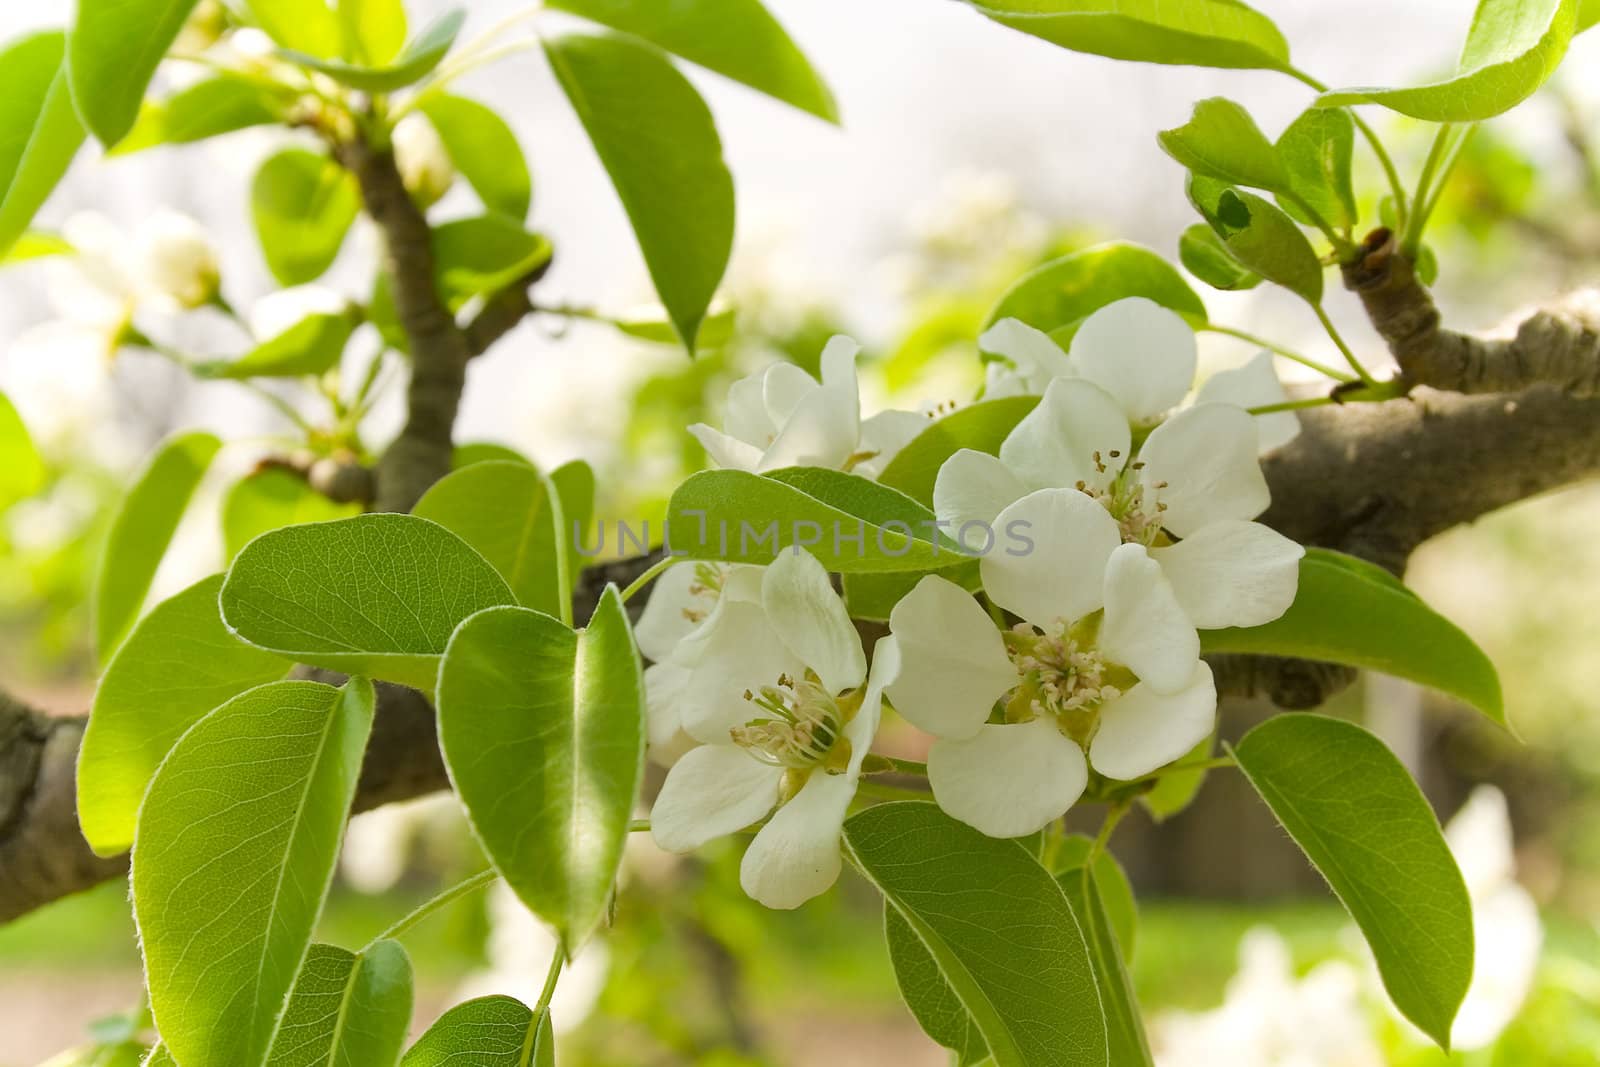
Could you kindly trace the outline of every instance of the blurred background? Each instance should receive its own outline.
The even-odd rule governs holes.
[[[692,69],[716,114],[739,193],[739,233],[725,293],[735,321],[729,342],[696,360],[583,321],[535,317],[471,367],[460,439],[511,445],[548,468],[581,457],[600,471],[599,517],[655,520],[675,483],[705,460],[684,426],[719,412],[728,382],[778,357],[812,367],[827,336],[845,331],[864,343],[867,410],[969,397],[982,376],[972,339],[994,297],[1034,263],[1110,238],[1139,241],[1175,259],[1178,236],[1195,218],[1154,132],[1182,123],[1195,99],[1223,93],[1246,104],[1271,136],[1310,101],[1306,90],[1272,74],[1135,66],[1060,51],[987,22],[950,0],[768,0],[839,96],[845,127],[837,130]],[[1582,487],[1526,503],[1443,537],[1416,554],[1407,581],[1481,643],[1499,666],[1519,741],[1438,697],[1374,677],[1338,698],[1335,709],[1376,729],[1411,766],[1445,819],[1467,805],[1452,834],[1480,907],[1480,952],[1499,979],[1473,995],[1474,1038],[1448,1059],[1383,1010],[1358,940],[1311,870],[1240,783],[1215,774],[1193,807],[1159,828],[1130,818],[1113,843],[1142,897],[1133,971],[1164,1066],[1593,1065],[1600,1055],[1600,702],[1599,491]],[[667,858],[636,834],[614,929],[587,953],[555,1002],[564,1065],[944,1064],[895,996],[874,893],[856,880],[795,914],[765,913],[740,896],[733,852]],[[176,427],[210,427],[234,441],[184,528],[155,591],[165,596],[222,565],[216,498],[288,425],[274,406],[229,384],[197,384],[175,366],[138,351],[115,358],[52,304],[63,283],[44,262],[0,274],[0,383],[39,440],[50,468],[49,490],[0,521],[0,679],[7,689],[65,714],[86,710],[95,680],[86,595],[108,513],[153,442]],[[1459,329],[1490,328],[1531,302],[1591,281],[1600,253],[1600,32],[1579,38],[1551,86],[1471,141],[1431,231],[1446,319]],[[537,51],[469,75],[460,90],[493,105],[519,133],[535,175],[533,226],[551,235],[557,255],[540,297],[624,313],[651,298],[641,261],[611,188]],[[138,958],[123,885],[111,884],[0,929],[0,1065],[30,1065],[79,1042],[139,1001]],[[222,250],[224,291],[241,308],[273,289],[250,230],[247,193],[255,166],[288,135],[247,130],[210,144],[80,163],[40,218],[47,226],[91,210],[128,229],[163,206],[196,216]],[[1472,0],[1346,0],[1338,5],[1259,0],[1289,38],[1299,65],[1329,84],[1407,84],[1449,68],[1472,13]],[[429,799],[356,819],[323,937],[356,945],[479,861],[451,804]],[[494,893],[465,899],[418,930],[419,1030],[455,997],[494,989],[534,998],[551,946],[539,928]],[[1329,345],[1306,307],[1280,290],[1225,294],[1203,289],[1213,320],[1329,359]],[[0,5],[0,38],[71,20],[70,0]],[[368,278],[376,237],[360,231],[327,280],[357,296]],[[1329,309],[1370,366],[1385,359],[1353,300],[1335,294]],[[1374,113],[1405,174],[1415,175],[1428,133]],[[1226,337],[1201,338],[1206,370],[1242,363],[1255,349]],[[467,35],[521,5],[474,0]],[[187,321],[175,336],[195,352],[226,341]],[[1376,226],[1379,183],[1363,159],[1364,217]],[[1223,733],[1241,734],[1265,709],[1232,708]],[[374,442],[399,418],[392,401],[375,414]],[[414,0],[414,24],[445,5]]]

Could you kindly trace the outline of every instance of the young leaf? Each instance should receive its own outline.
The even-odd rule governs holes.
[[[283,99],[257,81],[226,72],[194,84],[159,102],[146,102],[133,128],[110,154],[125,155],[160,145],[190,143],[246,128],[281,121]]]
[[[1019,843],[985,837],[925,802],[895,802],[872,807],[846,821],[844,839],[850,856],[916,934],[983,1037],[997,1067],[1065,1067],[1108,1064],[1108,1037],[1089,956],[1079,925],[1058,884]]]
[[[953,1052],[958,1065],[980,1064],[988,1054],[987,1046],[972,1017],[944,977],[939,965],[919,936],[892,903],[886,899],[884,906],[885,939],[897,984],[903,1000],[926,1034],[937,1043]]]
[[[431,486],[412,511],[415,515],[439,523],[477,550],[503,577],[521,605],[561,619],[569,612],[572,582],[567,538],[570,527],[563,514],[562,502],[550,479],[529,464],[506,461],[479,462],[453,472]]]
[[[334,161],[321,154],[298,148],[284,150],[267,159],[257,172],[252,189],[252,213],[257,234],[267,264],[274,277],[286,287],[318,279],[334,261],[359,210],[359,197],[352,177]]]
[[[630,220],[655,287],[684,345],[692,354],[699,327],[724,272],[731,251],[734,222],[734,190],[710,111],[693,87],[659,51],[637,40],[616,36],[564,35],[545,44],[550,63],[613,182]]]
[[[548,1011],[538,1014],[510,996],[495,995],[473,999],[457,1005],[441,1016],[405,1055],[400,1067],[454,1067],[469,1061],[476,1067],[554,1067],[554,1042]]]
[[[400,1056],[413,1009],[413,980],[411,963],[403,947],[394,940],[379,940],[358,954],[328,944],[312,944],[303,961],[264,1067],[394,1067]]]
[[[1213,229],[1207,223],[1197,223],[1187,228],[1181,236],[1179,244],[1179,258],[1184,267],[1201,280],[1215,288],[1226,291],[1252,289],[1263,280],[1261,276],[1240,264]]]
[[[494,110],[478,102],[459,96],[440,94],[428,97],[422,109],[442,140],[454,165],[477,193],[487,210],[521,220],[527,216],[532,198],[532,180],[520,145],[511,129]]]
[[[1354,133],[1354,122],[1349,110],[1313,108],[1302,113],[1283,132],[1276,143],[1276,151],[1288,173],[1289,190],[1337,229],[1350,229],[1358,219],[1351,174]],[[1298,221],[1309,225],[1313,222],[1296,199],[1280,195],[1276,198],[1280,206]]]
[[[1126,297],[1143,296],[1178,313],[1197,326],[1207,322],[1204,304],[1175,268],[1158,254],[1137,244],[1118,241],[1095,246],[1052,261],[1034,269],[1009,288],[985,319],[985,327],[1010,316],[1046,332],[1073,326],[1099,308]]]
[[[1167,153],[1192,172],[1230,183],[1278,192],[1290,188],[1290,177],[1273,144],[1269,142],[1250,115],[1241,105],[1222,97],[1211,97],[1195,103],[1189,122],[1182,126],[1160,132],[1157,140]]]
[[[45,475],[43,463],[16,408],[4,393],[0,393],[0,513],[17,502],[32,495],[42,487]]]
[[[1150,1067],[1153,1063],[1138,1004],[1110,916],[1100,890],[1098,869],[1080,864],[1058,875],[1058,880],[1081,925],[1092,959],[1102,1005],[1105,1011],[1111,1062],[1119,1067]]]
[[[1576,32],[1581,32],[1590,28],[1600,22],[1600,0],[1580,0],[1578,7]]]
[[[24,232],[4,253],[0,253],[0,265],[8,265],[38,259],[71,254],[74,250],[71,244],[52,231],[29,229]]]
[[[1018,396],[977,402],[935,420],[886,464],[878,479],[879,484],[899,490],[924,505],[932,506],[934,486],[939,468],[954,452],[966,448],[997,455],[1000,444],[1021,419],[1037,405],[1038,397]]]
[[[570,952],[583,942],[600,920],[613,886],[643,770],[644,698],[640,663],[620,594],[609,586],[587,628],[575,632],[553,618],[525,608],[500,608],[473,615],[454,634],[440,669],[437,700],[441,746],[454,785],[487,856],[525,905],[558,930]]]
[[[373,94],[389,93],[416,83],[433,71],[449,52],[465,20],[465,11],[457,7],[432,21],[410,41],[392,62],[381,66],[369,66],[323,58],[292,48],[285,52],[286,58],[321,73],[350,88]]]
[[[346,57],[367,66],[388,64],[398,56],[406,43],[407,19],[402,0],[338,0],[336,7],[343,38],[343,52]]]
[[[593,517],[597,479],[591,466],[583,460],[572,460],[550,472],[550,479],[560,503],[563,522],[563,540],[568,550],[568,575],[575,585],[584,565],[584,557],[578,548],[585,543]]]
[[[256,23],[281,47],[317,56],[332,56],[337,54],[342,43],[341,28],[326,0],[245,0],[246,6]]]
[[[1435,122],[1475,122],[1501,114],[1533,94],[1552,75],[1564,57],[1577,25],[1578,0],[1480,0],[1458,63],[1457,73],[1447,80],[1415,88],[1350,88],[1323,93],[1315,103],[1324,108],[1374,102],[1409,116]]]
[[[1293,292],[1312,304],[1320,304],[1323,292],[1323,267],[1306,236],[1287,214],[1270,202],[1254,194],[1237,190],[1213,179],[1191,174],[1188,187],[1191,200],[1206,219],[1230,254],[1244,267]]]
[[[83,836],[98,855],[116,855],[132,845],[137,809],[158,766],[184,732],[217,706],[249,689],[284,677],[292,665],[289,661],[238,641],[224,628],[216,602],[223,576],[214,574],[161,603],[140,621],[110,661],[96,691],[77,764],[77,810]]]
[[[269,531],[291,526],[349,518],[362,513],[361,505],[336,503],[310,487],[303,476],[293,472],[269,467],[247,475],[234,483],[225,496],[221,507],[221,522],[226,558],[231,561],[253,538]]]
[[[1162,0],[968,0],[975,9],[998,22],[1069,49],[1124,60],[1205,67],[1284,70],[1289,64],[1289,46],[1271,20],[1238,0],[1186,0],[1181,4]]]
[[[66,36],[58,30],[27,36],[0,51],[0,69],[6,72],[7,92],[0,99],[0,254],[6,253],[21,236],[68,169],[86,135],[74,109],[65,66]]]
[[[84,124],[107,148],[119,142],[134,125],[145,91],[162,59],[198,0],[78,0],[76,21],[69,39],[68,71],[72,97]]]
[[[549,242],[542,236],[528,232],[514,219],[498,215],[484,215],[449,222],[434,228],[432,238],[436,282],[447,305],[452,311],[458,311],[474,298],[491,294],[507,288],[550,260],[552,252]]]
[[[434,522],[408,515],[370,514],[344,520],[289,527],[263,534],[245,547],[231,565],[219,597],[224,623],[244,640],[302,662],[348,673],[361,673],[430,691],[449,637],[461,621],[481,609],[515,603],[513,592],[485,559],[459,538]]]
[[[635,0],[552,0],[548,5],[649,41],[656,46],[835,124],[839,119],[836,103],[825,83],[780,24],[758,0],[681,0],[672,4]]]
[[[236,360],[205,361],[194,366],[195,373],[203,377],[239,380],[260,377],[287,377],[320,376],[338,366],[346,346],[358,323],[353,314],[311,314],[283,332],[263,342]]]
[[[178,435],[162,443],[118,508],[100,560],[94,596],[95,645],[102,662],[108,659],[126,635],[140,611],[157,570],[195,489],[221,446],[220,440],[210,433],[197,432]]]
[[[1487,656],[1456,626],[1427,607],[1418,597],[1385,573],[1380,579],[1369,565],[1326,550],[1310,549],[1302,560],[1296,601],[1281,618],[1259,627],[1202,631],[1202,646],[1205,652],[1238,652],[1306,658],[1376,670],[1432,687],[1473,706],[1504,726],[1504,706],[1497,673]]]
[[[1208,774],[1205,768],[1164,773],[1156,785],[1139,797],[1139,802],[1156,822],[1160,823],[1186,809],[1200,791]],[[1215,734],[1199,743],[1177,762],[1186,763],[1205,760],[1211,756],[1215,743]]]
[[[1474,950],[1471,905],[1464,882],[1431,808],[1401,763],[1375,736],[1348,722],[1313,714],[1284,714],[1251,729],[1234,751],[1242,770],[1288,832],[1323,875],[1363,931],[1395,1007],[1447,1051],[1452,1021],[1472,980]]]
[[[1101,906],[1118,945],[1121,960],[1132,961],[1136,946],[1138,919],[1138,909],[1131,883],[1117,860],[1110,852],[1102,849],[1096,856],[1093,839],[1083,834],[1074,833],[1062,838],[1052,868],[1058,880],[1066,890],[1065,878],[1073,872],[1091,864]],[[1067,894],[1088,936],[1087,921],[1069,888]]]
[[[217,708],[184,735],[158,770],[140,810],[132,860],[132,892],[154,1018],[165,1043],[179,1063],[261,1064],[269,1049],[281,1009],[305,955],[331,878],[375,709],[372,684],[358,677],[341,689],[310,682],[278,681],[246,692]]]
[[[917,571],[869,572],[846,573],[842,577],[843,593],[852,619],[887,622],[894,606],[931,571]],[[981,588],[978,560],[972,559],[957,566],[944,568],[939,571],[940,576],[974,593]]]

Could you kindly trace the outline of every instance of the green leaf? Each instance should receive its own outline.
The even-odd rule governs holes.
[[[949,817],[929,802],[895,802],[872,807],[846,821],[844,840],[851,857],[917,935],[983,1036],[997,1067],[1069,1067],[1080,1064],[1102,1067],[1108,1063],[1107,1033],[1088,952],[1070,906],[1057,883],[1019,843],[989,838]]]
[[[1227,291],[1252,289],[1263,280],[1261,276],[1245,267],[1236,260],[1209,224],[1197,223],[1187,228],[1179,239],[1179,258],[1184,267],[1201,280],[1215,288]]]
[[[1266,138],[1250,115],[1241,105],[1222,97],[1212,97],[1196,102],[1188,124],[1158,133],[1158,141],[1166,152],[1190,171],[1229,183],[1276,191],[1290,188],[1290,177],[1273,144]]]
[[[311,488],[300,474],[277,468],[266,468],[245,476],[231,486],[223,500],[221,518],[225,555],[230,561],[254,538],[269,531],[291,526],[349,518],[362,513],[360,504],[338,504]]]
[[[931,506],[937,473],[945,461],[959,449],[970,449],[997,455],[1001,443],[1020,420],[1038,404],[1038,397],[1017,396],[981,401],[959,409],[934,421],[886,464],[878,479],[880,484],[899,490],[920,503]]]
[[[1335,90],[1320,95],[1315,103],[1324,108],[1374,102],[1409,116],[1435,122],[1475,122],[1501,114],[1533,94],[1552,75],[1564,57],[1571,39],[1578,26],[1578,0],[1480,0],[1453,78],[1415,88],[1388,88],[1366,87]]]
[[[640,662],[618,591],[607,588],[587,628],[575,632],[552,617],[524,608],[497,608],[469,618],[453,636],[440,669],[437,702],[441,746],[453,783],[487,856],[527,907],[559,931],[569,951],[575,951],[600,921],[613,886],[643,770],[644,700]]]
[[[60,31],[47,31],[22,38],[0,52],[0,70],[5,70],[7,91],[0,99],[0,255],[6,252],[19,239],[66,172],[86,136],[74,108],[65,67],[66,36]]]
[[[43,486],[45,474],[43,462],[36,449],[29,433],[14,405],[4,393],[0,393],[0,514],[19,501],[35,494]]]
[[[955,1053],[956,1062],[963,1065],[980,1063],[988,1054],[987,1046],[972,1017],[943,975],[937,962],[906,918],[886,898],[884,906],[885,940],[901,997],[926,1034],[937,1043]]]
[[[159,768],[140,810],[132,860],[132,893],[155,1022],[174,1058],[187,1064],[261,1064],[306,951],[331,878],[375,709],[372,684],[357,677],[342,689],[310,682],[280,681],[251,690],[218,707],[185,734]]]
[[[158,1043],[143,1061],[141,1067],[178,1067],[170,1052],[168,1052],[164,1043]]]
[[[476,1067],[554,1067],[554,1042],[548,1011],[538,1015],[519,1001],[508,996],[495,995],[473,999],[457,1005],[441,1016],[405,1055],[400,1067],[456,1067],[469,1062]]]
[[[1116,859],[1109,851],[1101,850],[1093,859],[1092,868],[1101,906],[1117,942],[1121,959],[1127,961],[1132,959],[1136,948],[1138,908],[1131,882]],[[1068,834],[1061,840],[1055,858],[1054,873],[1065,889],[1065,877],[1089,864],[1094,851],[1094,840],[1083,834]],[[1070,890],[1066,893],[1088,935],[1084,914]]]
[[[734,228],[734,190],[711,113],[690,82],[656,49],[634,39],[608,35],[565,35],[546,42],[550,63],[607,171],[627,213],[656,290],[667,309],[680,339],[692,354],[699,328],[729,260]]]
[[[429,96],[421,108],[442,139],[453,164],[472,186],[487,210],[521,220],[527,216],[532,199],[532,179],[520,145],[511,129],[494,110],[478,102],[459,96],[441,94]]]
[[[1309,549],[1301,564],[1296,601],[1282,617],[1263,626],[1202,631],[1204,652],[1238,652],[1314,659],[1379,671],[1432,687],[1471,705],[1503,725],[1506,721],[1499,679],[1492,663],[1467,635],[1387,574],[1376,576],[1371,565],[1327,550]]]
[[[222,442],[213,434],[193,431],[170,438],[159,447],[117,509],[99,565],[94,598],[95,643],[102,662],[109,658],[126,635],[140,612],[157,570],[191,498]]]
[[[257,24],[281,47],[317,56],[332,56],[338,54],[342,43],[341,27],[333,11],[324,0],[246,0],[246,6]]]
[[[320,376],[339,366],[345,348],[358,323],[354,314],[311,314],[283,332],[263,342],[236,360],[205,361],[194,365],[194,372],[202,377],[238,380],[261,377],[287,377]]]
[[[433,230],[432,244],[435,261],[435,279],[449,310],[458,311],[474,298],[491,294],[507,288],[550,260],[552,252],[549,242],[542,236],[530,233],[515,219],[499,215],[483,215],[442,224]]]
[[[285,286],[307,283],[321,276],[335,260],[359,211],[359,196],[352,176],[329,157],[297,147],[281,151],[266,160],[256,174],[252,189],[252,213],[257,234],[267,265],[276,279]]]
[[[265,1067],[394,1067],[400,1057],[413,1007],[413,980],[411,963],[403,947],[394,940],[379,940],[358,954],[328,944],[312,944],[297,977]]]
[[[930,571],[856,572],[843,575],[843,593],[852,619],[887,622],[893,608]],[[978,560],[973,559],[953,567],[946,567],[939,571],[939,575],[975,593],[981,588]]]
[[[984,327],[1011,316],[1045,332],[1073,326],[1103,306],[1126,297],[1142,296],[1173,310],[1197,326],[1207,322],[1204,303],[1173,266],[1158,254],[1140,245],[1121,241],[1106,243],[1065,256],[1038,267],[1013,284],[986,317]]]
[[[1209,772],[1203,768],[1163,774],[1154,787],[1139,796],[1139,801],[1157,823],[1162,822],[1186,809],[1198,794]],[[1199,743],[1177,762],[1181,763],[1205,760],[1211,756],[1215,743],[1215,735],[1211,735]]]
[[[563,535],[568,551],[568,573],[574,585],[584,565],[584,557],[578,550],[581,543],[585,543],[593,517],[596,491],[596,479],[592,467],[583,460],[572,460],[550,472],[550,479],[560,502],[563,521]]]
[[[488,562],[462,540],[434,522],[408,515],[371,514],[338,521],[290,527],[261,535],[241,550],[228,572],[219,598],[225,623],[245,641],[306,663],[338,671],[366,674],[431,692],[449,636],[463,619],[485,608],[514,603],[514,594]]]
[[[77,810],[83,836],[98,855],[116,855],[132,845],[137,810],[157,767],[184,732],[219,705],[249,689],[285,677],[291,662],[238,641],[225,629],[216,603],[223,576],[214,574],[157,605],[133,630],[109,662],[96,691],[77,764]]]
[[[547,5],[647,40],[663,49],[834,124],[840,117],[832,93],[788,34],[758,0],[674,0],[665,3],[642,0],[553,0]]]
[[[1205,67],[1283,70],[1289,66],[1289,46],[1270,19],[1237,0],[1184,0],[1183,4],[1160,0],[968,0],[975,9],[998,22],[1069,49],[1124,60]]]
[[[562,510],[562,502],[550,479],[526,462],[494,461],[477,463],[451,473],[431,486],[412,511],[416,515],[441,524],[479,552],[503,577],[520,604],[559,618],[569,613],[572,581],[567,540],[569,527]]]
[[[1198,175],[1191,175],[1188,185],[1190,199],[1205,218],[1230,254],[1244,267],[1293,292],[1315,305],[1320,303],[1323,291],[1323,266],[1305,235],[1291,218],[1274,204],[1254,194],[1237,190],[1218,181]]]
[[[1111,1062],[1119,1067],[1150,1067],[1153,1063],[1138,1004],[1108,908],[1102,896],[1098,866],[1080,864],[1058,875],[1058,880],[1082,928],[1093,962],[1101,1003],[1105,1011]]]
[[[0,265],[8,265],[38,259],[70,254],[74,251],[72,245],[57,234],[49,231],[31,229],[22,233],[10,247],[0,257]]]
[[[125,155],[160,145],[191,143],[250,127],[279,122],[283,116],[284,99],[259,81],[224,73],[189,86],[160,102],[146,102],[130,132],[110,154]]]
[[[449,52],[465,20],[465,11],[458,7],[435,19],[407,43],[399,55],[390,63],[379,66],[370,66],[323,58],[292,48],[285,51],[286,58],[325,75],[346,86],[364,92],[378,94],[393,92],[416,83],[433,71]]]
[[[791,468],[763,476],[736,470],[704,471],[691,476],[675,490],[668,504],[667,541],[675,553],[692,558],[769,564],[783,547],[799,544],[809,548],[829,572],[929,570],[956,566],[966,560],[949,541],[932,542],[934,515],[926,507],[893,489],[850,474],[813,468]]]
[[[662,309],[652,309],[643,313],[610,318],[605,321],[624,334],[648,342],[673,345],[680,343],[676,330]],[[696,351],[720,349],[734,337],[737,321],[736,311],[730,307],[717,308],[713,306],[701,322],[695,341]]]
[[[337,0],[337,11],[343,36],[345,56],[364,65],[380,65],[389,63],[399,55],[406,42],[407,19],[402,0]]]
[[[1289,191],[1314,209],[1321,218],[1340,230],[1348,230],[1359,220],[1351,176],[1354,130],[1354,122],[1349,110],[1313,108],[1302,113],[1285,129],[1276,142],[1276,151],[1288,173]],[[1276,198],[1280,206],[1300,223],[1313,224],[1311,218],[1293,198],[1280,195]]]
[[[1590,28],[1600,21],[1600,0],[1580,0],[1578,7],[1576,32],[1581,32]]]
[[[452,470],[458,470],[476,463],[501,460],[532,465],[531,461],[511,447],[487,441],[461,443],[455,447],[452,458]]]
[[[1375,736],[1348,722],[1312,714],[1282,714],[1249,731],[1234,752],[1246,777],[1324,877],[1363,931],[1390,996],[1400,1012],[1448,1051],[1451,1024],[1472,980],[1474,948],[1472,912],[1467,890],[1432,809],[1400,762]]]
[[[76,19],[68,44],[69,60],[67,65],[72,97],[84,125],[108,148],[122,139],[134,125],[147,86],[198,0],[78,0]]]

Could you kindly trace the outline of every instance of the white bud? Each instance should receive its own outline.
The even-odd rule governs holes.
[[[203,228],[189,216],[162,210],[140,225],[137,236],[138,258],[143,276],[138,280],[157,295],[188,309],[201,307],[216,297],[220,280],[220,267],[215,249]]]
[[[456,171],[443,141],[431,123],[422,114],[412,113],[398,123],[391,134],[396,163],[407,191],[423,207],[429,206],[444,196],[455,180]]]

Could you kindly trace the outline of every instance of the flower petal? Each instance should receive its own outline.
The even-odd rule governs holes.
[[[770,434],[775,434],[793,414],[802,401],[820,388],[818,381],[798,365],[784,361],[780,361],[767,368],[760,376],[763,406],[771,425]]]
[[[1209,403],[1190,407],[1153,430],[1140,452],[1147,505],[1154,500],[1165,506],[1160,523],[1180,537],[1188,537],[1206,524],[1228,518],[1249,520],[1263,512],[1270,502],[1270,493],[1258,460],[1258,439],[1251,416],[1238,407]]]
[[[1105,615],[1099,637],[1099,647],[1108,658],[1129,668],[1140,680],[1159,692],[1170,693],[1188,686],[1201,650],[1196,630],[1159,565],[1139,544],[1124,544],[1111,553],[1105,572]]]
[[[857,391],[856,361],[861,347],[850,337],[843,335],[834,335],[826,344],[819,358],[822,386],[827,387],[837,387],[846,389],[853,394]]]
[[[1260,626],[1281,616],[1293,602],[1297,590],[1299,562],[1304,555],[1303,547],[1262,524],[1231,519],[1207,524],[1178,544],[1152,552],[1193,624],[1200,629]]]
[[[651,760],[663,767],[670,767],[697,744],[682,728],[682,701],[688,692],[692,671],[674,663],[664,662],[647,667],[643,674],[646,692],[646,715],[648,754]]]
[[[759,448],[764,447],[776,434],[777,426],[770,414],[765,400],[766,382],[769,373],[751,375],[734,382],[729,389],[723,422],[726,433]],[[809,382],[812,381],[798,368],[792,368]]]
[[[913,724],[937,736],[958,739],[974,736],[985,722],[995,701],[1018,684],[1018,674],[1007,653],[999,630],[969,592],[943,578],[929,574],[896,604],[890,614],[890,630],[900,658],[899,678],[887,690],[895,709]]]
[[[866,661],[859,635],[840,596],[835,592],[825,569],[810,553],[798,547],[782,550],[763,574],[762,603],[765,613],[785,645],[804,665],[814,671],[828,692],[836,694],[859,685],[866,676]]]
[[[832,384],[814,390],[798,404],[760,460],[759,470],[763,472],[790,466],[805,465],[841,468],[858,449],[860,428],[859,417],[859,399],[852,380],[852,386]]]
[[[784,769],[758,762],[742,749],[730,744],[709,744],[692,749],[671,768],[651,811],[651,835],[659,847],[672,852],[688,852],[715,838],[730,834],[761,819],[777,802]]]
[[[928,758],[928,775],[938,804],[946,813],[992,837],[1009,838],[1035,833],[1066,812],[1082,793],[1088,779],[1084,754],[1075,742],[1061,734],[1050,718],[1039,718],[1023,724],[984,725],[975,737],[964,740],[940,740],[933,745]]]
[[[984,551],[987,541],[997,535],[993,521],[1005,508],[1027,494],[1029,490],[1002,460],[989,454],[970,449],[960,449],[947,458],[937,473],[933,497],[935,515],[949,536],[975,553]],[[961,536],[962,528],[974,523],[980,525],[968,527],[968,535],[964,542]]]
[[[999,457],[1029,487],[1074,487],[1081,482],[1097,489],[1109,484],[1127,460],[1132,437],[1126,418],[1111,395],[1089,381],[1063,378],[1051,381],[1038,405],[1018,423],[1000,446]]]
[[[859,462],[852,468],[854,472],[873,478],[877,478],[894,456],[930,426],[935,421],[920,412],[892,409],[879,412],[861,422],[858,448],[861,453],[871,453],[869,458]]]
[[[681,649],[675,659],[692,670],[687,692],[681,704],[684,730],[692,737],[706,743],[727,743],[729,730],[747,722],[757,714],[742,694],[776,682],[780,675],[800,675],[806,665],[787,647],[760,604],[725,600],[705,629],[694,633],[691,649]]]
[[[1190,752],[1215,729],[1217,700],[1211,668],[1203,662],[1196,663],[1187,685],[1170,694],[1160,694],[1147,684],[1140,684],[1101,707],[1099,726],[1089,749],[1089,761],[1096,771],[1112,779],[1128,780],[1153,772]]]
[[[1035,394],[1042,393],[1052,379],[1071,375],[1072,367],[1067,355],[1049,335],[1014,318],[1007,318],[995,323],[977,339],[981,351],[1001,355],[1010,360],[1026,391]]]
[[[1130,297],[1106,305],[1086,318],[1071,341],[1070,356],[1075,371],[1112,394],[1130,421],[1148,424],[1181,402],[1193,383],[1198,356],[1194,332],[1178,314],[1143,297]]]
[[[1045,489],[1031,493],[1004,509],[995,521],[998,546],[980,560],[980,573],[985,591],[1000,606],[1043,628],[1058,620],[1073,621],[1100,608],[1104,601],[1106,563],[1122,539],[1116,521],[1092,498],[1074,489]]]
[[[1289,399],[1275,371],[1272,353],[1263,350],[1242,366],[1219,372],[1211,376],[1197,393],[1196,403],[1223,403],[1245,408],[1259,407],[1285,402]],[[1297,437],[1301,429],[1298,417],[1292,410],[1252,416],[1258,433],[1259,453],[1264,454],[1284,446]]]
[[[762,461],[762,451],[753,445],[717,430],[703,422],[689,426],[689,431],[703,446],[712,462],[719,468],[756,471]]]
[[[686,562],[671,566],[659,576],[650,590],[650,595],[635,629],[635,636],[640,652],[651,661],[660,662],[667,659],[682,639],[699,626],[715,603],[715,594],[708,590],[692,591],[700,589],[698,576],[701,564]]]

